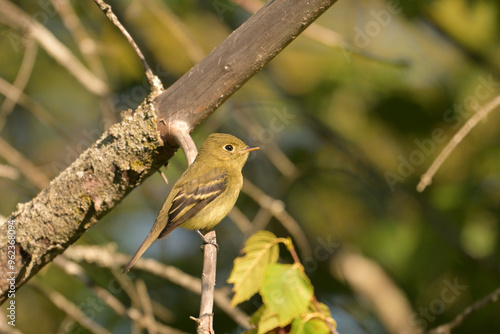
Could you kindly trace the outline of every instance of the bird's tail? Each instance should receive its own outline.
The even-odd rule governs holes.
[[[157,228],[157,227],[158,226],[153,226],[153,228],[135,253],[132,257],[123,271],[123,273],[127,273],[135,263],[158,237],[162,230]],[[156,225],[156,221],[155,224]]]

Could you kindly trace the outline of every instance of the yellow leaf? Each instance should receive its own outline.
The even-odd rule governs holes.
[[[236,258],[234,262],[234,267],[227,282],[234,284],[234,288],[235,294],[231,302],[233,306],[247,300],[252,296],[259,291],[262,284],[263,277],[266,266],[277,261],[279,254],[279,249],[276,241],[277,239],[273,233],[266,231],[261,231],[256,233],[248,239],[243,250],[246,255]]]
[[[261,290],[261,295],[264,303],[272,312],[277,313],[280,321],[279,326],[287,326],[292,320],[307,311],[313,296],[313,288],[308,278],[298,266],[292,265],[279,264],[275,263],[267,266],[264,277]]]

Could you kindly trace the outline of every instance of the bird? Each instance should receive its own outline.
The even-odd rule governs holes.
[[[127,273],[135,263],[156,239],[161,239],[178,227],[195,230],[201,235],[205,242],[209,242],[203,236],[201,230],[208,231],[214,228],[223,218],[227,216],[235,204],[243,184],[243,177],[241,171],[247,160],[250,152],[260,148],[248,146],[241,140],[229,134],[219,133],[213,133],[208,136],[201,146],[198,154],[194,161],[184,172],[172,188],[148,235],[125,267],[122,273]]]

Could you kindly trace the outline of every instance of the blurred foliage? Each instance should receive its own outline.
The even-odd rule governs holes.
[[[427,330],[449,321],[468,306],[499,286],[500,156],[499,111],[494,111],[464,139],[438,172],[431,186],[421,194],[414,190],[420,176],[462,124],[473,114],[473,105],[483,105],[500,93],[500,3],[492,1],[443,0],[435,1],[340,1],[315,22],[340,34],[344,40],[338,47],[330,47],[302,34],[192,134],[198,144],[211,132],[228,132],[264,149],[252,155],[243,175],[269,195],[283,202],[287,211],[298,222],[311,245],[312,255],[303,263],[319,300],[328,305],[341,333],[382,333],[386,332],[371,303],[357,295],[331,268],[339,247],[354,247],[364,256],[377,262],[405,293],[415,313],[408,321]],[[70,2],[94,44],[79,45],[49,1],[23,0],[16,4],[46,27],[86,64],[88,59],[79,46],[102,61],[102,77],[110,86],[112,93],[102,99],[90,93],[40,47],[24,93],[46,109],[71,140],[67,140],[25,108],[16,105],[10,115],[0,114],[6,120],[0,136],[52,179],[105,131],[106,127],[120,119],[120,110],[136,107],[149,91],[140,63],[125,40],[91,0]],[[174,82],[251,15],[229,0],[197,1],[125,0],[109,2],[166,86]],[[166,174],[171,182],[167,187],[159,175],[152,176],[78,241],[79,245],[115,242],[122,253],[132,254],[148,232],[170,188],[186,166],[182,153],[172,159]],[[96,298],[86,285],[65,273],[53,263],[39,273],[37,281],[59,291],[112,333],[129,333],[131,321],[122,319],[101,302],[93,309],[88,303]],[[66,315],[28,285],[17,292],[18,317],[17,328],[26,333],[51,333],[69,327]],[[146,282],[151,297],[172,311],[174,317],[169,325],[191,333],[195,326],[188,316],[198,314],[199,297],[148,274],[135,273]],[[155,245],[145,255],[177,267],[194,276],[200,276],[202,259],[197,234],[180,230]],[[0,77],[11,83],[15,80],[30,40],[22,30],[0,24]],[[217,287],[224,287],[233,263],[248,235],[241,232],[229,218],[217,227],[220,248]],[[0,215],[7,217],[19,203],[28,201],[39,191],[27,177],[0,177]],[[467,320],[452,333],[500,333],[499,303],[486,306]],[[291,235],[273,216],[269,220],[250,196],[241,193],[237,206],[257,227],[271,230],[281,238]],[[220,310],[215,310],[215,331],[235,334],[238,326]],[[465,286],[451,302],[432,308],[450,281]],[[89,277],[107,289],[113,277],[108,271],[84,264]],[[254,298],[242,306],[248,314],[254,313],[262,303]],[[123,290],[113,295],[126,305],[131,302]],[[0,165],[9,164],[1,156]],[[72,324],[81,334],[86,331]],[[433,313],[424,316],[423,308]]]

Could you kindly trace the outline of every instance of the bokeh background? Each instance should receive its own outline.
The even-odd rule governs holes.
[[[409,333],[429,330],[450,321],[467,307],[500,287],[499,240],[500,200],[500,112],[494,111],[461,142],[436,175],[431,186],[419,194],[415,185],[447,142],[476,110],[500,94],[500,3],[492,1],[443,0],[402,2],[394,1],[340,0],[232,97],[192,134],[198,145],[212,132],[227,132],[263,149],[253,153],[243,172],[248,182],[238,201],[236,210],[217,227],[220,250],[216,288],[229,289],[226,280],[245,240],[256,230],[264,229],[293,238],[319,299],[330,307],[340,333],[394,333],[391,322],[395,317]],[[0,214],[5,220],[18,204],[35,197],[46,180],[53,179],[112,124],[120,121],[120,111],[136,107],[148,93],[148,85],[139,61],[123,37],[92,1],[16,1],[23,12],[46,28],[103,82],[110,92],[98,94],[83,85],[45,49],[39,45],[5,9],[0,9]],[[166,87],[190,69],[263,4],[257,1],[110,0],[112,8],[136,41]],[[57,291],[110,333],[131,333],[132,321],[117,314],[92,291],[95,286],[110,290],[110,282],[116,283],[118,273],[81,261],[84,272],[79,278],[68,274],[59,263],[46,266],[36,278],[36,285],[27,284],[17,292],[17,329],[25,333],[88,333],[39,291]],[[147,180],[78,241],[78,245],[113,245],[116,252],[132,254],[147,234],[172,184],[187,166],[181,151],[172,159],[166,172],[170,185],[166,185],[158,173]],[[195,331],[190,315],[197,315],[200,301],[197,295],[148,273],[133,272],[134,277],[144,282],[151,299],[164,307],[164,322],[186,333]],[[155,243],[145,256],[176,267],[199,278],[202,262],[199,237],[192,231],[178,230],[164,240]],[[500,303],[490,303],[466,319],[453,333],[500,333]],[[215,308],[215,331],[221,333],[242,332],[231,318]],[[14,83],[23,91],[25,103],[13,104],[4,96],[13,92],[5,82]],[[131,304],[127,289],[112,289],[114,297],[127,307]],[[260,305],[257,297],[241,306],[250,315]],[[14,159],[18,153],[26,160]]]

